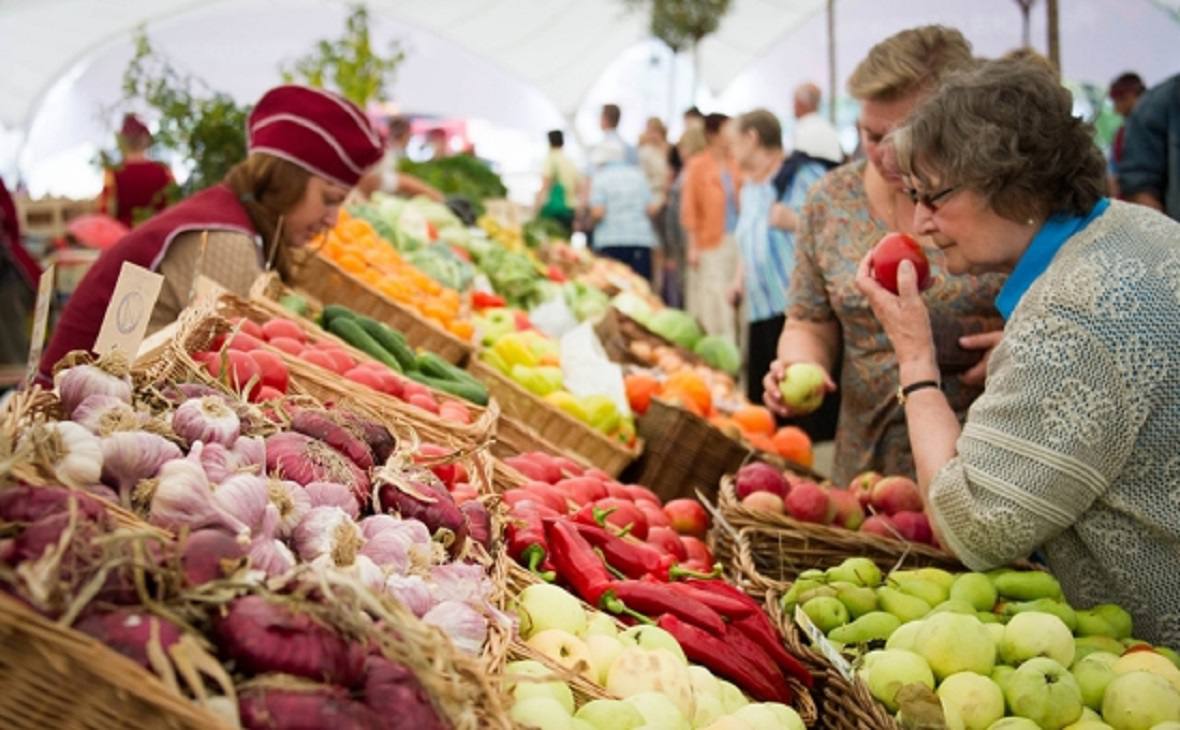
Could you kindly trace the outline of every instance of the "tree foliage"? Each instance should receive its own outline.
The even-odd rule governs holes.
[[[652,35],[665,43],[675,52],[693,47],[705,37],[715,32],[732,5],[732,0],[628,0],[628,4],[635,8],[646,9],[650,12],[649,29]]]
[[[406,54],[398,41],[391,42],[388,54],[383,55],[374,49],[370,34],[368,9],[363,5],[356,5],[350,11],[343,36],[333,40],[324,39],[317,42],[314,50],[296,60],[291,67],[281,70],[285,81],[302,83],[318,88],[330,88],[364,109],[370,101],[384,101],[391,86],[398,66],[405,60]]]

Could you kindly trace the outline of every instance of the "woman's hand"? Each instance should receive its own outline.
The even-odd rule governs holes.
[[[768,372],[764,377],[763,384],[764,391],[763,396],[764,404],[774,413],[784,418],[798,417],[805,414],[797,413],[783,402],[780,390],[780,384],[785,376],[786,369],[795,362],[779,359],[775,359],[772,363]],[[824,372],[824,387],[825,393],[834,392],[837,388],[826,369],[819,365]]]
[[[931,326],[928,312],[918,290],[916,270],[910,261],[902,261],[898,268],[897,278],[899,294],[894,295],[879,284],[871,275],[870,255],[865,255],[860,264],[855,282],[857,287],[865,296],[893,346],[900,370],[912,370],[922,373],[922,377],[937,377],[937,367]]]
[[[961,381],[968,385],[985,385],[987,368],[990,356],[1003,338],[1003,329],[964,336],[959,339],[959,346],[966,350],[985,350],[984,354],[979,362],[960,375]]]

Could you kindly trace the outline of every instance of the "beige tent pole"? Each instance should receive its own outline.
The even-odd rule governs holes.
[[[1058,5],[1057,0],[1047,0],[1047,32],[1048,36],[1047,45],[1049,59],[1060,76],[1061,70],[1059,28]]]
[[[834,124],[836,120],[836,98],[838,94],[836,60],[835,35],[835,20],[834,16],[835,0],[827,0],[827,8],[826,13],[827,25],[828,64],[829,76],[828,113],[830,121]]]

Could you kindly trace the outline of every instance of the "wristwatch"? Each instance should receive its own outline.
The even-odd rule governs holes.
[[[922,380],[903,387],[899,384],[896,397],[899,405],[904,407],[907,397],[914,392],[920,390],[928,388],[933,388],[941,390],[941,386],[939,382],[935,380]]]

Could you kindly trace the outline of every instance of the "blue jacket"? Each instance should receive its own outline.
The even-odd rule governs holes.
[[[1140,192],[1152,193],[1161,200],[1169,217],[1180,221],[1180,75],[1176,75],[1153,87],[1139,102],[1126,124],[1124,155],[1119,164],[1118,176],[1121,193],[1127,197]]]

